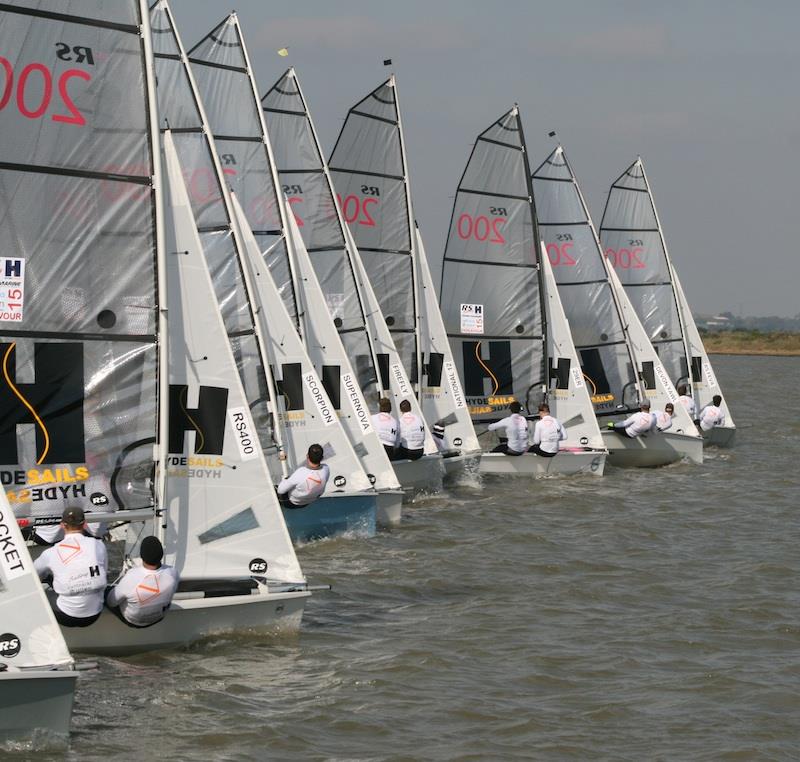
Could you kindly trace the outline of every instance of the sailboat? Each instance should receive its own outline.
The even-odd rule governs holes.
[[[546,401],[569,435],[555,458],[543,458],[531,453],[515,457],[484,451],[480,468],[485,473],[543,475],[554,473],[603,473],[606,453],[548,262],[542,255],[525,142],[518,107],[514,107],[478,136],[458,186],[444,255],[440,303],[474,423],[484,437],[488,432],[487,425],[505,417],[510,402],[519,402],[529,420],[538,415],[538,404]]]
[[[346,350],[330,314],[296,221],[287,208],[288,203],[279,183],[271,141],[262,116],[255,83],[237,17],[233,13],[189,52],[192,70],[205,104],[210,127],[227,181],[233,187],[247,222],[247,234],[252,236],[269,268],[269,272],[327,394],[377,494],[378,521],[381,525],[398,523],[401,514],[402,491],[369,419],[368,409]]]
[[[587,207],[562,147],[558,146],[533,173],[533,185],[542,236],[580,359],[582,372],[589,386],[595,413],[602,421],[629,416],[645,399],[661,411],[669,401],[676,407],[671,430],[632,437],[602,428],[611,464],[626,467],[647,467],[663,465],[687,458],[694,462],[702,462],[702,442],[691,419],[678,401],[678,395],[618,279],[603,254]]]
[[[0,630],[0,741],[26,737],[42,730],[64,735],[69,731],[77,672],[46,597],[14,516],[4,492],[0,493]]]
[[[0,384],[2,480],[16,517],[30,525],[58,523],[64,506],[80,504],[94,518],[145,522],[164,542],[168,560],[183,576],[173,607],[162,622],[145,629],[130,629],[108,611],[92,627],[64,629],[64,637],[71,650],[123,653],[190,642],[201,637],[240,628],[271,632],[274,628],[297,629],[308,592],[274,493],[263,488],[269,476],[222,320],[171,135],[164,135],[167,177],[163,176],[148,9],[143,1],[120,2],[95,15],[23,10],[4,18],[3,30],[12,30],[13,69],[41,72],[64,82],[59,89],[32,91],[30,97],[0,112],[3,208],[0,235],[18,262],[20,303],[17,320],[0,322],[3,379]],[[54,71],[35,62],[52,49],[53,40],[73,40]],[[43,104],[32,110],[33,94],[38,91]],[[63,101],[46,102],[57,91]]]
[[[428,430],[434,425],[444,428],[445,445],[442,452],[445,469],[452,474],[462,471],[467,461],[478,461],[480,447],[465,404],[448,345],[424,253],[420,247],[421,238],[415,221],[401,115],[395,79],[393,75],[349,110],[329,160],[330,171],[339,196],[341,211],[358,250],[395,347],[422,411]]]
[[[322,497],[301,509],[283,508],[292,539],[302,541],[344,532],[375,533],[377,495],[337,415],[326,390],[296,332],[272,278],[266,273],[244,214],[231,197],[186,55],[167,1],[160,0],[151,7],[151,22],[154,38],[160,123],[173,126],[173,135],[219,303],[262,446],[274,481],[286,476],[290,468],[304,463],[309,444],[321,443],[332,475]]]
[[[691,390],[698,412],[718,394],[722,397],[721,408],[725,416],[725,424],[702,433],[707,443],[726,447],[733,443],[736,428],[705,349],[679,278],[669,255],[650,186],[642,161],[639,156],[611,185],[600,228],[600,239],[607,259],[613,266],[668,375],[675,386],[687,385]]]

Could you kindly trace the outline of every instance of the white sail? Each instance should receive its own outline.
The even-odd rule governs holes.
[[[269,577],[288,582],[303,582],[303,575],[284,524],[277,498],[270,486],[270,478],[217,303],[171,133],[164,133],[165,166],[169,183],[167,247],[169,321],[170,439],[166,510],[167,531],[166,554],[185,579],[249,577],[253,562],[267,561]]]
[[[73,661],[62,636],[40,582],[13,513],[4,494],[0,491],[0,631],[0,664],[10,668],[27,669],[61,667],[70,667]]]
[[[648,399],[654,408],[663,409],[667,402],[675,404],[674,432],[694,436],[696,428],[683,407],[677,403],[677,393],[615,273],[608,265],[582,195],[563,149],[559,145],[533,174],[533,185],[543,238],[580,357],[584,375],[587,380],[596,412],[599,416],[614,415],[637,409],[641,400]]]
[[[614,268],[674,385],[685,384],[691,388],[698,411],[721,391],[667,248],[651,189],[641,158],[637,159],[611,186],[600,228],[600,237],[607,258]],[[723,396],[722,408],[726,418],[726,427],[734,428],[726,402]]]

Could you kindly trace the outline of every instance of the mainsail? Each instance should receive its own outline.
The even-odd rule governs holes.
[[[457,190],[443,262],[440,299],[443,317],[474,422],[487,423],[503,417],[510,401],[518,400],[530,414],[545,397],[548,382],[546,328],[542,295],[543,277],[539,264],[539,239],[523,131],[516,105],[478,136]]]
[[[698,409],[711,402],[711,398],[721,391],[676,272],[670,258],[648,180],[640,157],[611,185],[600,229],[600,238],[607,258],[614,268],[633,306],[674,385],[686,384],[691,387]],[[724,398],[722,404],[728,427],[733,425]]]
[[[368,480],[347,438],[338,423],[333,406],[297,335],[271,279],[254,280],[243,236],[251,230],[245,219],[234,225],[234,207],[188,61],[166,0],[157,2],[151,12],[156,51],[160,113],[165,123],[174,126],[172,132],[199,232],[225,322],[262,445],[268,454],[273,479],[282,476],[277,449],[285,446],[292,466],[302,464],[309,444],[322,443],[332,474],[330,489],[346,483],[350,489],[369,489]]]
[[[144,3],[93,4],[68,4],[57,12],[4,5],[0,39],[6,78],[0,120],[0,234],[2,283],[0,297],[0,475],[15,514],[39,522],[57,521],[66,505],[75,503],[98,510],[150,508],[154,505],[153,448],[159,429],[157,394],[159,299],[157,288],[157,219],[160,215],[157,167],[150,124],[152,85],[145,65]]]
[[[613,270],[609,269],[581,192],[563,149],[559,145],[533,174],[533,184],[543,241],[554,272],[565,311],[597,415],[613,415],[637,408],[640,401],[647,399],[661,410],[667,402],[677,402],[677,393],[630,304]],[[694,425],[681,405],[676,405],[676,431],[694,432]]]

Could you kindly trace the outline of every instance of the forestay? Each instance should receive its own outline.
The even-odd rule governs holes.
[[[55,4],[29,3],[35,10],[4,5],[0,37],[5,84],[0,115],[0,270],[3,279],[0,288],[0,472],[16,516],[33,516],[37,522],[57,521],[68,503],[104,511],[153,506],[153,446],[157,433],[157,334],[156,226],[158,195],[151,137],[141,4],[135,2],[81,3],[49,9]]]
[[[52,612],[12,511],[4,493],[0,493],[0,624],[0,666],[23,669],[58,667],[70,667],[73,662]]]
[[[690,385],[699,410],[721,392],[678,277],[670,258],[650,186],[640,157],[611,185],[600,229],[600,238],[607,258],[614,268],[674,385]],[[723,410],[726,416],[726,425],[733,425],[727,406],[723,398]]]
[[[165,548],[169,560],[180,570],[182,579],[246,578],[266,560],[269,577],[286,582],[304,582],[303,576],[287,532],[256,433],[217,302],[171,132],[164,133],[165,168],[169,183],[167,214],[167,267],[169,315],[170,450],[165,510],[167,529]]]
[[[503,417],[510,401],[517,400],[532,414],[545,394],[547,382],[547,351],[538,232],[523,132],[516,105],[478,136],[457,190],[443,262],[440,297],[442,313],[473,421],[490,422]]]

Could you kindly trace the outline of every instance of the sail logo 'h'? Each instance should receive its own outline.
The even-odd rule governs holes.
[[[225,431],[228,392],[228,388],[200,386],[197,408],[189,408],[187,404],[188,394],[188,385],[171,384],[169,388],[169,454],[180,454],[184,452],[186,432],[195,432],[194,454],[207,454],[222,455]]]
[[[34,424],[36,439],[36,464],[57,463],[81,463],[85,461],[84,424],[84,370],[83,345],[79,343],[37,343],[34,348],[34,363],[35,383],[19,383],[16,379],[16,343],[0,344],[0,361],[2,377],[0,381],[0,465],[19,464],[17,441],[17,425]]]
[[[483,342],[465,341],[462,345],[464,374],[464,392],[467,397],[484,397],[498,395],[513,395],[513,380],[511,354],[511,346],[509,341],[495,341]],[[484,357],[481,349],[484,343],[488,343],[489,358]],[[485,389],[484,382],[487,378],[491,385],[488,395]]]

